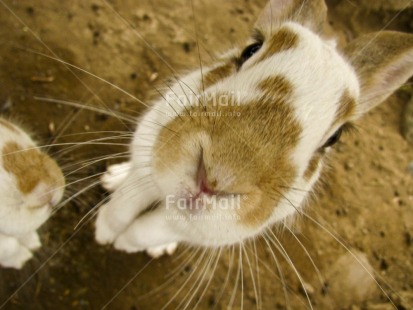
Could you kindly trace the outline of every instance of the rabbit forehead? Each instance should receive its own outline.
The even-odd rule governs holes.
[[[210,86],[212,91],[218,90],[222,92],[230,90],[239,95],[245,102],[249,102],[254,97],[259,96],[259,85],[263,80],[277,76],[282,76],[291,83],[294,89],[294,102],[295,110],[301,114],[300,119],[305,122],[313,120],[306,113],[322,112],[325,118],[326,112],[330,118],[326,123],[333,123],[334,116],[342,116],[347,115],[347,109],[352,110],[349,105],[339,106],[344,92],[356,101],[359,94],[359,87],[357,78],[353,69],[336,50],[334,42],[321,39],[318,35],[296,23],[288,22],[279,27],[265,33],[259,30],[264,41],[262,48],[246,62],[242,66],[238,72],[234,73],[231,60],[207,72],[203,78],[204,86]],[[335,112],[340,109],[340,113]]]
[[[254,84],[265,78],[275,75],[283,76],[291,83],[294,89],[294,98],[293,103],[296,111],[301,113],[300,119],[304,122],[311,120],[311,113],[322,112],[324,116],[327,112],[331,118],[339,108],[344,109],[343,107],[339,107],[340,99],[345,91],[348,97],[352,97],[357,101],[359,90],[358,80],[352,68],[337,51],[332,41],[325,41],[316,34],[300,25],[292,22],[288,22],[267,34],[261,50],[247,63],[244,73],[250,82],[251,91],[255,88]]]
[[[281,77],[291,85],[291,97],[288,102],[294,114],[294,118],[298,120],[303,129],[303,138],[309,136],[314,143],[318,144],[340,125],[351,119],[356,112],[356,105],[359,94],[359,85],[357,77],[353,69],[337,51],[334,44],[330,41],[325,41],[311,31],[293,22],[288,22],[266,34],[262,48],[245,63],[237,73],[229,76],[209,88],[212,91],[224,92],[230,90],[238,96],[240,104],[252,104],[263,95],[261,87],[263,81],[276,81],[275,77]],[[228,64],[221,66],[220,74],[224,76],[228,69]],[[267,88],[276,89],[280,85],[267,83]],[[215,74],[220,69],[213,69]],[[314,150],[315,145],[309,147]]]

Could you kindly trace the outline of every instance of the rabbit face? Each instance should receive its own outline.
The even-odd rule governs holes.
[[[211,69],[205,73],[204,85],[198,85],[199,95],[194,100],[185,102],[185,107],[173,107],[180,115],[168,122],[160,132],[154,148],[153,169],[155,179],[165,196],[182,201],[181,209],[190,213],[229,214],[238,220],[239,224],[252,228],[265,227],[269,221],[279,221],[294,213],[318,177],[322,159],[340,127],[354,116],[359,87],[356,75],[351,67],[335,49],[333,45],[325,42],[309,30],[295,23],[286,23],[268,32],[256,31],[255,39],[243,52],[235,50],[230,58],[219,67]],[[211,204],[199,202],[215,197]],[[189,94],[179,99],[192,98]],[[220,104],[226,96],[225,104]]]

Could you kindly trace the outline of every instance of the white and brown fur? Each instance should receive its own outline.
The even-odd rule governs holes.
[[[128,252],[147,251],[154,256],[173,251],[177,243],[214,247],[242,242],[259,235],[274,224],[282,222],[298,213],[319,177],[325,155],[329,150],[325,145],[331,136],[343,126],[357,119],[385,99],[405,82],[413,73],[413,35],[385,31],[364,36],[353,41],[342,51],[338,50],[334,41],[326,39],[323,32],[326,15],[325,1],[271,0],[255,24],[253,35],[245,45],[226,54],[220,63],[193,72],[180,79],[172,88],[168,97],[159,98],[140,121],[130,148],[131,158],[129,163],[112,167],[103,179],[106,186],[114,191],[109,202],[100,208],[96,224],[96,240],[102,244],[113,243],[115,248]],[[217,205],[194,211],[189,207],[185,210],[165,205],[169,196],[184,198],[189,202],[204,197],[217,196]],[[263,46],[244,62],[240,61],[243,48],[255,42],[261,42]],[[214,105],[213,100],[223,95],[235,100],[236,104],[229,106]],[[231,208],[220,208],[221,198],[230,201]],[[155,211],[143,212],[153,203],[159,203]],[[218,117],[211,117],[211,112],[220,112]],[[203,219],[206,215],[213,216],[216,220]],[[191,217],[194,213],[199,216],[195,222]],[[180,215],[181,220],[167,220]]]
[[[56,162],[40,150],[29,136],[21,128],[0,117],[0,152],[1,156],[0,167],[0,194],[1,198],[0,207],[0,266],[20,269],[32,256],[32,251],[37,249],[42,245],[36,230],[49,218],[53,207],[60,201],[63,195],[65,182],[63,175]]]

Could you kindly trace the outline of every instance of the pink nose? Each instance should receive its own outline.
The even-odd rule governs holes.
[[[197,195],[198,196],[201,194],[214,195],[215,193],[213,186],[211,186],[208,182],[207,174],[203,160],[201,158],[201,162],[198,169],[197,176],[197,180],[196,180],[199,187],[199,191]]]
[[[201,179],[200,186],[200,192],[206,194],[210,195],[214,195],[216,193],[211,189],[209,188],[205,180],[203,179]]]

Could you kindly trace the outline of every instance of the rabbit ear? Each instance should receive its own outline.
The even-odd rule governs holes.
[[[413,35],[411,34],[389,31],[381,31],[383,32],[372,33],[358,38],[351,42],[345,47],[344,52],[355,69],[359,79],[361,89],[358,107],[358,114],[363,114],[382,102],[388,97],[413,75]]]
[[[327,19],[327,9],[324,0],[270,0],[259,17],[256,23],[256,28],[262,28],[273,27],[287,21],[294,21],[316,32],[321,32]]]

